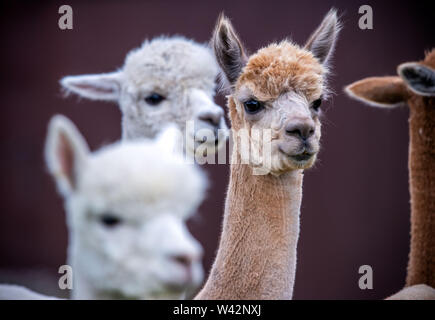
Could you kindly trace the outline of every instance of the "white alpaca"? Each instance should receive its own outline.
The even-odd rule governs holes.
[[[171,123],[176,124],[186,135],[183,141],[188,151],[197,150],[200,145],[202,150],[207,149],[208,154],[214,153],[227,140],[227,127],[225,122],[223,109],[212,101],[215,93],[215,81],[218,74],[218,66],[210,48],[181,37],[160,37],[149,41],[145,41],[141,47],[130,52],[127,56],[122,69],[111,73],[90,75],[68,76],[61,79],[61,84],[66,90],[90,99],[111,101],[119,103],[122,114],[122,139],[129,139],[148,137],[154,137],[162,128]],[[187,121],[193,122],[186,126]]]
[[[201,262],[202,248],[186,229],[185,221],[197,208],[203,198],[207,179],[196,166],[184,163],[181,151],[177,153],[171,152],[178,143],[175,135],[179,132],[174,127],[164,130],[156,140],[125,141],[107,146],[90,154],[87,144],[74,125],[63,116],[55,116],[50,123],[46,146],[46,158],[49,170],[57,182],[58,188],[64,198],[69,232],[68,264],[72,266],[74,287],[71,294],[73,299],[101,299],[122,298],[145,299],[169,299],[180,298],[186,290],[197,288],[202,281],[203,273]],[[32,299],[39,296],[16,287],[0,287],[0,297],[9,295],[16,298],[17,294]]]
[[[59,298],[44,295],[34,292],[24,287],[17,285],[8,285],[0,284],[0,300],[56,300]]]

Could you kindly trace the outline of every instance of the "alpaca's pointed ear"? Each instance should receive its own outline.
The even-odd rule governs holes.
[[[248,60],[246,52],[229,19],[222,14],[221,14],[218,19],[211,42],[217,61],[221,68],[225,79],[230,86],[234,85]]]
[[[402,105],[407,100],[409,95],[405,85],[401,78],[396,76],[392,76],[388,77],[373,77],[364,79],[353,83],[347,86],[344,90],[349,96],[372,106],[379,107],[394,107]]]
[[[172,153],[170,154],[177,153],[181,154],[183,149],[183,134],[181,130],[176,126],[172,124],[165,127],[158,135],[156,139],[156,143],[163,152]]]
[[[77,185],[77,180],[79,173],[85,165],[89,154],[89,149],[85,140],[73,123],[67,118],[60,115],[55,115],[50,121],[48,128],[48,134],[46,139],[45,152],[45,159],[49,171],[56,181],[59,190],[65,197],[76,189]]]
[[[82,97],[94,100],[117,101],[120,95],[122,76],[122,72],[120,71],[102,74],[81,75],[75,76],[67,76],[61,79],[60,83],[67,93],[74,93]]]
[[[435,70],[423,65],[419,63],[405,63],[398,66],[398,73],[404,81],[410,90],[419,95],[428,96],[435,96]]]
[[[335,9],[331,9],[326,15],[320,25],[312,34],[305,45],[305,49],[311,51],[316,58],[323,64],[327,64],[328,60],[332,54],[334,49],[335,45],[341,26],[340,22],[338,21],[337,12]]]

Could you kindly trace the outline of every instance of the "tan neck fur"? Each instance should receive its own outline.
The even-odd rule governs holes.
[[[267,175],[252,175],[252,168],[245,164],[240,164],[240,155],[234,150],[231,168],[230,182],[227,195],[222,233],[218,252],[208,280],[196,299],[292,299],[296,265],[296,252],[299,233],[299,218],[302,195],[302,183],[303,177],[302,170],[290,171],[279,176]]]
[[[423,283],[435,288],[435,172],[435,99],[416,96],[409,101],[410,109],[410,118],[409,122],[410,132],[409,164],[410,180],[411,204],[411,245],[409,259],[407,279],[407,286],[415,285]]]

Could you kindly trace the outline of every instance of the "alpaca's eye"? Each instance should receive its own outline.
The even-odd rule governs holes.
[[[152,94],[146,97],[145,99],[146,103],[153,106],[157,105],[165,99],[164,97],[156,93],[152,93]]]
[[[313,100],[312,107],[315,111],[319,111],[320,106],[321,106],[322,101],[321,97],[320,99],[318,99],[314,101]]]
[[[255,114],[261,111],[264,107],[262,103],[256,100],[252,99],[245,102],[244,103],[244,107],[247,113],[251,114]]]
[[[113,227],[120,224],[121,223],[121,219],[118,217],[112,214],[105,214],[100,217],[100,219],[101,223],[108,227]]]

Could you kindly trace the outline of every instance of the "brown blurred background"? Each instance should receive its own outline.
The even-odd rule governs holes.
[[[57,268],[65,263],[67,238],[63,203],[44,167],[42,152],[47,122],[53,114],[62,113],[71,118],[83,133],[93,149],[120,138],[120,112],[115,105],[72,98],[63,99],[58,82],[63,75],[108,72],[122,66],[126,53],[146,39],[163,34],[181,34],[201,42],[208,41],[218,14],[223,10],[232,20],[242,39],[251,52],[273,41],[289,37],[302,44],[332,6],[339,8],[344,25],[335,54],[332,83],[336,93],[325,106],[326,112],[323,130],[323,148],[318,164],[305,175],[295,294],[295,299],[380,299],[400,289],[404,284],[409,246],[409,204],[407,162],[408,141],[407,108],[389,111],[373,109],[348,99],[341,91],[344,85],[367,76],[395,74],[396,66],[402,62],[422,59],[424,50],[434,47],[435,11],[428,1],[292,1],[184,1],[70,1],[41,3],[17,1],[2,1],[0,25],[2,35],[0,95],[2,100],[0,135],[1,208],[0,217],[0,282],[20,282],[49,293],[57,286]],[[199,217],[190,223],[192,231],[205,247],[204,267],[208,270],[213,260],[218,240],[228,177],[228,165],[208,165],[206,169],[212,182],[206,202],[201,207]],[[74,29],[63,31],[58,28],[58,7],[63,4],[71,4],[74,14]],[[358,286],[358,267],[364,264],[372,265],[374,272],[374,290],[360,290]],[[374,30],[359,30],[358,25],[358,7],[370,3],[374,13]],[[224,107],[224,97],[218,94],[217,101]]]

